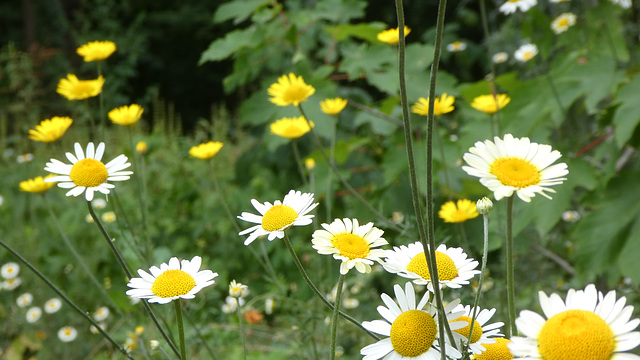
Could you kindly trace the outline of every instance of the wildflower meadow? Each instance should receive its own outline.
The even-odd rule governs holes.
[[[631,0],[517,0],[429,1],[301,0],[139,1],[80,0],[46,3],[26,0],[1,5],[0,61],[0,359],[234,359],[276,360],[285,359],[442,360],[447,359],[640,360],[640,161],[640,6]]]

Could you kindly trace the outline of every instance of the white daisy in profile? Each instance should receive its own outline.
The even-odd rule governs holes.
[[[487,323],[496,312],[495,308],[491,310],[476,308],[476,316],[470,340],[469,348],[474,354],[478,355],[487,350],[484,344],[491,344],[496,342],[496,337],[502,337],[499,328],[503,326],[504,322],[499,322],[488,324]],[[473,314],[471,306],[466,306],[458,305],[452,312],[464,311],[463,315],[453,321],[464,321],[467,325],[461,329],[453,330],[453,334],[459,349],[461,348],[461,344],[466,344],[469,339],[470,326]]]
[[[241,283],[239,283],[234,280],[233,279],[230,283],[229,288],[229,296],[236,298],[240,298],[248,296],[249,292],[249,290],[248,286]]]
[[[10,279],[14,278],[18,276],[20,271],[20,267],[17,263],[13,262],[10,262],[5,264],[0,267],[0,275],[5,279]]]
[[[44,305],[44,311],[48,314],[57,313],[55,312],[59,311],[62,306],[62,303],[60,299],[56,298],[52,298],[48,300],[47,300]]]
[[[556,193],[550,186],[559,185],[567,178],[563,177],[569,173],[565,163],[551,165],[562,156],[558,150],[552,150],[551,146],[534,143],[527,138],[514,138],[510,133],[502,139],[495,137],[493,142],[489,140],[478,142],[462,157],[469,166],[462,166],[463,170],[469,174],[480,178],[479,182],[493,192],[496,200],[512,196],[515,192],[519,198],[528,203],[536,193],[550,199],[546,192]]]
[[[306,215],[318,205],[318,203],[313,204],[314,196],[312,193],[302,193],[299,191],[290,190],[281,203],[278,199],[272,204],[268,202],[262,204],[253,198],[251,202],[254,207],[261,215],[244,212],[237,218],[241,220],[253,223],[258,224],[240,232],[239,235],[252,234],[245,240],[244,245],[248,245],[260,236],[267,235],[270,242],[276,238],[280,239],[284,237],[284,231],[293,226],[302,226],[311,224],[314,215]]]
[[[191,261],[187,260],[179,261],[177,257],[172,257],[168,263],[161,264],[160,267],[153,266],[149,269],[150,274],[140,268],[138,271],[140,278],[132,278],[127,285],[130,289],[126,292],[127,295],[135,298],[146,299],[151,303],[165,304],[177,299],[193,299],[200,290],[215,283],[212,279],[219,275],[209,270],[199,271],[202,260],[200,256],[195,256]]]
[[[322,223],[323,230],[316,230],[312,236],[312,247],[317,250],[319,254],[328,255],[333,255],[334,258],[342,261],[340,267],[340,273],[343,275],[347,274],[350,269],[354,268],[361,273],[369,273],[374,262],[381,262],[380,258],[385,255],[385,250],[373,248],[388,244],[388,242],[382,237],[383,231],[373,226],[371,222],[364,225],[360,226],[357,219],[345,219],[336,219],[330,224]]]
[[[410,279],[417,285],[426,285],[430,292],[434,290],[423,247],[419,241],[406,246],[394,247],[393,250],[386,250],[384,262],[382,264],[386,271],[397,274],[402,277]],[[478,265],[477,261],[467,257],[461,248],[448,248],[442,243],[436,250],[436,260],[440,287],[458,288],[468,284],[470,279],[481,271],[475,269]]]
[[[449,52],[458,52],[463,51],[467,48],[467,44],[464,42],[459,41],[455,41],[455,42],[448,44],[447,47],[446,47]]]
[[[561,14],[553,20],[551,24],[551,28],[555,34],[559,34],[564,32],[568,30],[572,26],[576,24],[576,19],[577,19],[576,15],[570,12],[566,12]]]
[[[537,0],[507,0],[504,4],[500,6],[499,11],[506,15],[514,13],[518,10],[525,12],[529,10],[529,9],[537,4]]]
[[[492,56],[492,62],[498,64],[503,63],[507,61],[509,57],[508,53],[504,52],[498,52]]]
[[[26,315],[26,321],[29,323],[34,323],[38,321],[41,317],[42,313],[42,310],[38,307],[32,307],[27,310]]]
[[[78,334],[76,329],[70,326],[66,326],[59,329],[59,330],[57,334],[59,339],[63,342],[70,342],[76,339],[76,338]]]
[[[525,44],[521,46],[515,51],[514,56],[515,59],[520,62],[527,62],[535,57],[538,53],[538,49],[536,45],[532,44],[528,43],[530,44]]]
[[[415,292],[411,282],[407,282],[404,291],[400,285],[394,285],[394,290],[397,302],[388,295],[383,293],[380,297],[386,306],[378,306],[378,311],[385,320],[364,321],[362,326],[371,332],[385,336],[382,340],[362,348],[360,354],[364,356],[363,360],[439,360],[441,355],[438,345],[439,330],[437,323],[437,316],[435,307],[428,303],[430,293],[426,292],[420,301],[416,304]],[[459,300],[454,300],[445,307],[446,318],[449,322],[450,328],[454,331],[465,326],[466,322],[458,321],[452,321],[460,316],[462,312],[451,313],[452,309],[459,304]],[[445,345],[446,356],[458,359],[463,356],[459,351],[450,345],[447,338]]]
[[[523,310],[515,321],[519,331],[525,337],[513,337],[509,347],[515,358],[548,360],[565,359],[639,360],[640,356],[626,352],[640,346],[640,332],[634,330],[640,323],[640,319],[630,320],[633,312],[633,306],[626,306],[626,297],[617,298],[614,290],[604,295],[591,284],[583,290],[569,289],[565,302],[558,294],[546,295],[543,291],[539,292],[540,305],[545,317],[528,310]]]
[[[101,162],[105,147],[104,143],[100,143],[96,149],[91,141],[87,146],[85,153],[79,143],[75,143],[74,147],[75,151],[75,155],[69,152],[65,153],[67,158],[72,164],[66,164],[56,159],[52,159],[46,165],[45,170],[58,175],[51,177],[45,179],[45,182],[57,182],[60,188],[70,189],[65,196],[77,196],[85,192],[85,197],[87,201],[92,201],[95,190],[104,194],[109,194],[114,185],[109,183],[109,181],[121,181],[128,180],[133,171],[122,171],[132,165],[126,161],[129,159],[124,155],[120,155],[106,164]]]
[[[16,300],[17,307],[24,308],[28,306],[31,305],[32,301],[33,301],[33,297],[31,293],[23,293],[25,294],[21,294]]]

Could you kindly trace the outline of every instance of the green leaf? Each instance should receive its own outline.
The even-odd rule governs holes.
[[[247,47],[251,47],[257,44],[254,37],[256,33],[256,27],[251,27],[247,29],[238,30],[227,33],[225,37],[221,39],[218,39],[211,43],[208,49],[203,52],[199,61],[199,66],[206,62],[213,61],[220,61],[232,56],[236,52],[241,49]]]
[[[367,2],[360,0],[324,0],[317,2],[316,8],[312,11],[313,16],[320,19],[325,19],[337,23],[343,23],[355,18],[360,18],[364,16],[364,10],[367,6]]]
[[[636,217],[634,224],[629,233],[626,243],[620,252],[620,256],[617,263],[618,266],[622,275],[631,278],[635,283],[640,282],[640,261],[638,261],[638,254],[640,254],[640,219]]]
[[[629,141],[634,131],[640,122],[640,112],[638,112],[637,100],[640,93],[640,76],[636,74],[627,84],[619,89],[615,102],[621,105],[617,108],[613,117],[613,123],[616,130],[614,136],[617,145],[620,149]]]
[[[347,24],[332,26],[327,26],[323,29],[338,41],[342,41],[350,37],[352,37],[368,41],[372,43],[380,43],[377,39],[377,34],[385,29],[387,25],[380,22],[375,22],[371,23]]]
[[[234,18],[234,24],[237,24],[247,19],[254,11],[260,7],[272,3],[268,0],[236,0],[220,5],[214,15],[213,19],[214,23],[220,23]]]

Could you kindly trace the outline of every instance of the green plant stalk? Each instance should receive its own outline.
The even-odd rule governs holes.
[[[333,197],[334,197],[332,189],[333,175],[334,171],[332,167],[330,167],[327,179],[327,184],[325,200],[326,218],[328,222],[332,221],[332,209]],[[331,129],[329,155],[331,163],[335,163],[335,150],[336,128],[336,124],[332,124]]]
[[[292,139],[291,144],[294,156],[294,160],[296,164],[297,169],[305,187],[307,186],[307,180],[306,175],[304,170],[300,153],[296,139]]]
[[[326,305],[333,311],[334,307],[324,296],[317,288],[310,279],[296,254],[294,249],[285,231],[284,241],[292,256],[297,267],[306,283],[312,290],[322,301]],[[358,321],[346,314],[339,310],[339,314],[344,318],[357,326],[365,332],[376,340],[381,340],[378,336],[369,331],[361,325]]]
[[[0,240],[0,245],[3,247],[18,259],[43,281],[74,310],[98,330],[104,338],[108,340],[113,346],[121,352],[129,359],[134,360],[134,358],[117,342],[105,331],[102,328],[97,322],[88,315],[88,313],[82,310],[72,301],[55,285],[43,274],[38,269],[2,240]]]
[[[247,358],[247,351],[245,335],[243,328],[243,322],[241,309],[240,300],[239,298],[236,298],[237,304],[237,312],[239,324],[239,333],[242,341],[243,351],[243,356],[244,360],[248,359]]]
[[[180,349],[180,360],[186,360],[186,352],[184,331],[181,300],[178,299],[174,301],[173,300],[176,313],[179,337]]]
[[[341,298],[343,285],[344,283],[345,275],[340,274],[337,285],[336,296],[332,317],[331,338],[331,350],[330,359],[333,360],[335,359],[336,351],[337,327],[339,310],[341,303]]]
[[[379,212],[360,195],[347,181],[340,173],[335,164],[326,152],[322,144],[320,139],[313,129],[311,128],[310,132],[312,135],[323,157],[332,169],[345,188],[353,195],[373,214],[381,221],[385,223],[388,227],[393,229],[398,232],[402,232],[403,230]],[[309,121],[300,103],[298,107],[302,115],[310,126]]]
[[[451,189],[448,171],[448,166],[446,160],[443,139],[439,136],[437,136],[438,142],[438,146],[440,154],[441,160],[442,169],[445,181],[445,185],[447,190],[449,200],[450,198],[451,200]]]
[[[201,344],[204,346],[208,353],[211,358],[212,359],[217,360],[217,358],[214,352],[205,340],[203,335],[200,329],[189,316],[187,312],[185,312],[184,314],[183,312],[183,317],[189,322],[191,327],[195,330],[197,335],[200,340]]]
[[[142,167],[142,174],[141,178],[135,177],[135,182],[138,188],[137,195],[141,208],[142,223],[143,227],[142,228],[143,232],[146,260],[149,261],[152,257],[152,248],[149,233],[148,212],[148,208],[146,194],[146,184],[144,184],[146,177],[144,173],[144,167]],[[127,129],[130,146],[133,155],[136,153],[135,146],[133,142],[133,125],[128,125]],[[133,156],[134,160],[135,162],[135,157]]]
[[[478,281],[477,291],[476,295],[474,299],[473,310],[471,318],[472,320],[470,324],[469,335],[467,341],[463,354],[466,353],[466,350],[470,344],[473,333],[473,330],[477,314],[476,314],[482,289],[484,278],[486,271],[486,267],[488,255],[488,241],[489,237],[488,220],[488,213],[483,215],[483,251],[481,268],[481,272]]]
[[[122,256],[96,214],[92,206],[91,201],[87,201],[87,205],[94,222],[98,227],[112,250],[116,258],[126,275],[128,280],[132,278],[132,275]],[[147,301],[143,299],[141,302],[150,317],[165,340],[177,356],[179,355],[179,351],[171,340],[166,332],[159,322],[149,305]]]
[[[507,198],[506,215],[506,243],[507,287],[507,295],[509,327],[509,336],[510,338],[516,333],[515,321],[516,317],[515,302],[514,272],[513,251],[513,211],[515,196],[515,194]]]
[[[88,103],[88,99],[84,99],[84,104],[89,118],[90,126],[90,135],[89,137],[92,142],[95,139],[96,133],[96,128],[95,121],[92,114]]]

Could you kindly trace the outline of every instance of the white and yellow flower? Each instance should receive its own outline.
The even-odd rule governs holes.
[[[0,268],[0,275],[5,279],[10,279],[14,278],[18,276],[20,272],[20,267],[17,263],[13,262],[8,262],[10,263],[3,264]]]
[[[561,14],[553,20],[551,24],[551,28],[555,34],[559,34],[568,30],[570,27],[575,25],[576,23],[577,16],[571,12],[567,12]]]
[[[496,337],[502,337],[499,328],[503,326],[504,322],[499,322],[488,324],[487,323],[496,312],[496,308],[489,310],[476,308],[476,316],[470,340],[469,350],[478,355],[487,350],[484,345],[491,344],[496,342]],[[460,344],[466,344],[469,339],[470,326],[473,313],[471,306],[465,306],[459,305],[452,310],[455,312],[464,311],[463,315],[453,321],[464,321],[467,326],[453,331],[454,337],[459,348],[461,348]]]
[[[29,323],[34,323],[38,321],[41,317],[42,313],[42,310],[38,307],[32,307],[27,310],[26,315],[26,321]]]
[[[243,244],[248,245],[260,236],[267,235],[270,242],[276,238],[280,239],[284,237],[284,231],[293,226],[303,226],[311,224],[314,215],[306,215],[318,205],[318,203],[313,204],[314,196],[312,193],[302,193],[298,191],[291,190],[284,198],[283,201],[277,200],[273,204],[266,202],[263,204],[252,198],[251,203],[260,215],[244,212],[238,217],[238,219],[252,223],[258,224],[240,232],[239,235],[250,234]]]
[[[76,338],[78,334],[76,329],[70,326],[66,326],[58,330],[57,334],[59,339],[63,342],[70,342],[76,339]]]
[[[527,62],[535,57],[538,53],[538,49],[536,45],[528,43],[521,46],[515,51],[514,56],[515,59],[520,62]]]
[[[245,297],[249,294],[249,290],[248,286],[241,283],[239,283],[234,280],[233,279],[230,283],[229,288],[229,296],[236,298],[240,298]]]
[[[23,293],[25,294],[21,294],[16,300],[17,307],[24,308],[28,306],[31,305],[32,301],[33,301],[33,297],[31,293]]]
[[[537,0],[507,0],[504,4],[500,6],[499,11],[506,15],[514,13],[518,10],[525,12],[529,10],[529,9],[537,4]]]
[[[61,306],[62,308],[62,303],[60,299],[56,298],[52,298],[48,300],[47,300],[44,305],[44,311],[49,314],[55,313],[60,310]]]

